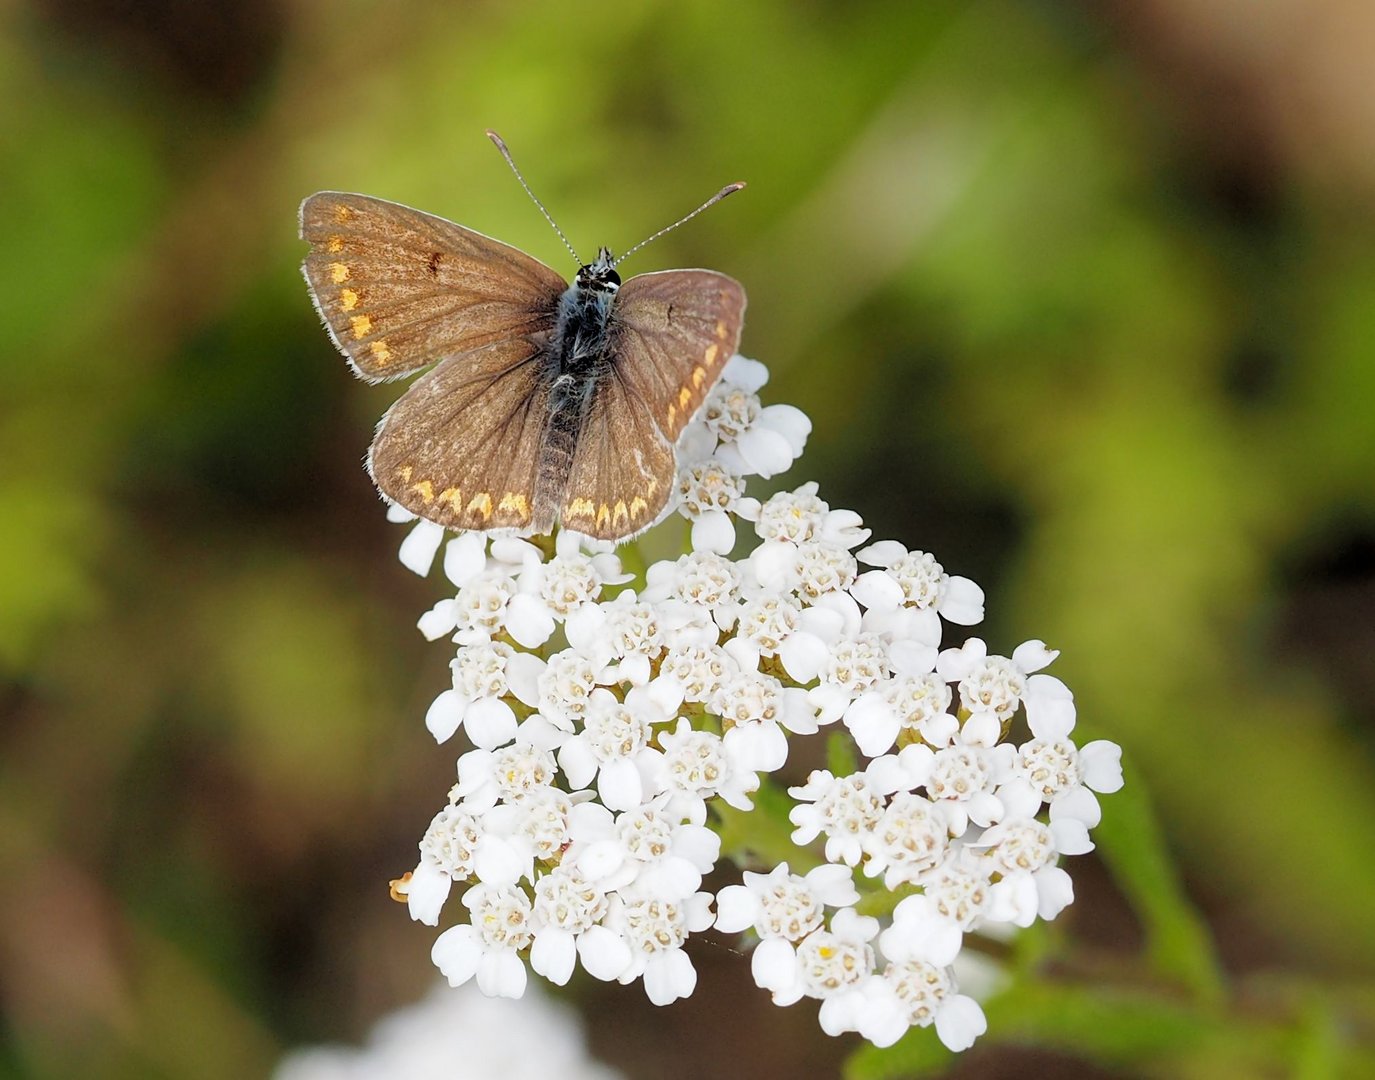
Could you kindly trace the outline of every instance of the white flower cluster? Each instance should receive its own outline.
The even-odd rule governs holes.
[[[973,625],[983,618],[983,590],[947,572],[931,555],[888,541],[871,544],[858,514],[829,508],[811,483],[760,502],[744,495],[745,477],[784,472],[802,451],[811,423],[790,405],[760,406],[764,365],[736,356],[679,442],[676,510],[691,522],[691,549],[679,559],[654,563],[636,583],[609,546],[564,531],[553,543],[465,533],[444,544],[443,571],[456,591],[420,618],[424,636],[456,641],[452,686],[433,702],[425,722],[441,743],[462,729],[475,748],[458,759],[458,780],[421,841],[419,865],[395,886],[416,919],[434,926],[456,882],[468,917],[438,936],[432,958],[454,986],[472,979],[489,995],[520,996],[527,967],[561,985],[579,964],[596,979],[643,982],[656,1005],[693,993],[697,975],[683,944],[696,931],[750,932],[753,977],[781,1005],[818,998],[826,1032],[857,1031],[877,1045],[890,1045],[910,1027],[932,1025],[951,1049],[965,1049],[985,1029],[981,1007],[958,989],[952,967],[968,933],[1054,918],[1073,897],[1060,857],[1089,851],[1101,793],[1121,787],[1120,749],[1105,741],[1075,746],[1073,695],[1044,669],[1057,654],[1032,640],[1005,657],[990,655],[979,638],[942,649],[943,624]],[[800,876],[785,863],[711,894],[700,887],[721,856],[713,805],[752,810],[752,794],[788,761],[791,737],[845,728],[866,763],[848,776],[817,770],[790,792],[797,863],[824,862]],[[402,562],[426,574],[445,539],[440,527],[420,521],[401,546]],[[904,895],[883,923],[855,909],[875,891]],[[749,553],[732,559],[741,522],[758,538]]]

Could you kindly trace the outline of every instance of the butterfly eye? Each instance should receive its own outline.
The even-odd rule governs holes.
[[[621,279],[618,273],[613,269],[609,269],[602,275],[604,281],[618,288],[621,284]]]

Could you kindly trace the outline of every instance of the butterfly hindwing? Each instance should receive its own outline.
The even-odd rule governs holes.
[[[391,202],[355,194],[322,191],[304,200],[300,212],[301,236],[312,245],[302,268],[318,309],[335,342],[362,378],[375,381],[401,377],[448,356],[520,335],[551,330],[559,297],[568,285],[555,271],[516,249],[441,218]]]
[[[668,441],[673,443],[702,403],[729,358],[737,351],[747,301],[742,285],[726,275],[706,270],[674,270],[634,276],[619,289],[611,315],[611,344],[616,370],[630,391],[643,402]]]
[[[674,448],[659,430],[649,405],[613,365],[597,381],[570,466],[560,516],[565,528],[601,539],[620,540],[644,530],[656,521],[668,500],[675,478]]]
[[[369,470],[382,493],[422,517],[451,528],[549,531],[553,520],[535,521],[535,493],[541,448],[548,417],[548,387],[542,362],[546,345],[543,336],[512,338],[447,359],[415,383],[384,416],[369,453]]]

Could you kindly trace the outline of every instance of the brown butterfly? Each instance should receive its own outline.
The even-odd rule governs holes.
[[[653,524],[667,505],[675,475],[674,443],[737,348],[747,299],[739,282],[712,270],[675,270],[634,276],[623,285],[606,247],[568,283],[558,273],[522,252],[457,224],[387,201],[356,194],[321,192],[306,198],[300,209],[301,236],[312,245],[302,270],[331,337],[361,378],[375,382],[406,376],[438,362],[384,414],[367,457],[368,470],[383,495],[424,518],[452,528],[549,533],[557,520],[570,530],[607,540],[626,539]],[[679,221],[626,252],[626,256],[744,185],[734,183]],[[488,133],[534,199],[499,136]],[[564,234],[535,199],[562,239]]]

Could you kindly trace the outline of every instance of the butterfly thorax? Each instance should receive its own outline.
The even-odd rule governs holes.
[[[544,363],[549,387],[549,408],[534,503],[537,524],[552,523],[553,510],[561,498],[578,441],[585,426],[598,381],[604,375],[609,359],[609,322],[614,299],[621,283],[610,252],[602,247],[596,260],[580,269],[572,285],[559,298],[556,326],[548,345]]]
[[[603,247],[593,264],[580,267],[573,284],[560,296],[556,326],[550,347],[558,357],[558,374],[576,374],[580,368],[595,364],[605,349],[610,311],[621,282],[615,270],[610,252]]]

